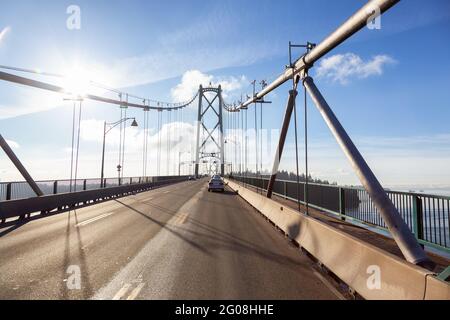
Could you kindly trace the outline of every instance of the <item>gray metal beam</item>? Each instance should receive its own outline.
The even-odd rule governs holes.
[[[290,90],[284,116],[278,144],[274,160],[270,179],[268,185],[266,196],[269,198],[271,198],[273,192],[273,188],[276,178],[281,158],[283,151],[286,138],[290,122],[295,100],[297,95],[297,90]]]
[[[302,70],[307,69],[315,63],[319,59],[343,42],[365,26],[370,18],[373,17],[373,12],[374,8],[378,9],[381,15],[383,13],[400,1],[398,0],[372,0],[368,2],[349,18],[339,27],[322,41],[313,49],[294,64],[294,73],[291,68],[286,70],[275,80],[262,90],[246,101],[238,106],[238,109],[244,108],[261,99],[266,95],[287,81],[293,78],[293,75],[299,74]]]
[[[338,143],[350,162],[359,179],[380,213],[390,232],[407,261],[430,269],[434,269],[434,264],[427,256],[408,227],[372,171],[354,144],[320,92],[315,85],[311,77],[306,77],[303,81],[304,85],[315,104]]]
[[[0,71],[0,80],[2,80],[32,87],[45,90],[59,93],[64,94],[68,93],[66,89],[62,87],[31,79]],[[190,101],[185,104],[175,107],[168,107],[164,108],[160,107],[155,107],[143,104],[133,103],[126,101],[117,100],[90,94],[86,94],[81,98],[100,102],[104,103],[113,104],[125,107],[130,107],[155,110],[174,110],[183,108],[190,104],[195,100],[196,96]]]
[[[0,135],[0,145],[1,147],[24,178],[28,183],[37,196],[41,196],[44,194],[43,193],[26,169],[15,154],[1,134]]]

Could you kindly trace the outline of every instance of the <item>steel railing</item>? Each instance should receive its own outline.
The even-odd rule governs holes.
[[[331,185],[312,183],[308,183],[308,191],[304,182],[300,182],[298,190],[296,181],[275,180],[273,193],[296,202],[298,193],[300,203],[305,204],[305,190],[308,197],[308,205],[312,207],[340,217],[347,220],[386,230],[388,229],[368,193],[362,188]],[[421,244],[427,245],[450,252],[450,197],[417,193],[385,190],[405,222]],[[230,176],[230,178],[240,182],[266,191],[269,179],[256,177]]]
[[[48,180],[36,181],[37,184],[44,194],[44,195],[48,195],[66,193],[78,191],[85,191],[99,189],[101,188],[101,179],[95,178],[91,179],[82,179],[72,180],[72,189],[70,186],[70,179],[54,180]],[[30,186],[26,181],[19,181],[15,182],[0,182],[0,201],[21,199],[35,197],[36,195]],[[178,176],[161,176],[159,177],[125,177],[121,178],[119,183],[119,178],[105,178],[104,181],[105,188],[126,185],[145,183],[149,183],[178,178]]]
[[[12,182],[4,183],[1,189],[2,193],[6,188],[6,198],[14,196],[25,197],[16,199],[11,199],[0,201],[0,222],[5,222],[7,218],[19,217],[24,218],[28,215],[35,213],[42,214],[48,214],[61,212],[82,206],[94,204],[98,202],[117,198],[140,192],[150,190],[168,184],[186,180],[188,176],[171,176],[169,177],[163,177],[125,178],[119,182],[116,178],[116,185],[100,188],[100,179],[88,179],[80,180],[82,183],[82,188],[71,192],[64,192],[69,188],[66,180],[44,181],[39,182],[44,186],[45,194],[41,196],[32,195],[28,197],[29,193],[23,182]],[[110,180],[110,184],[115,183]]]

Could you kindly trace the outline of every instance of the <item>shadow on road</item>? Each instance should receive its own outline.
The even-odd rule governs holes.
[[[121,204],[125,207],[141,215],[147,219],[151,221],[160,226],[160,227],[165,229],[177,237],[183,240],[200,251],[208,255],[213,255],[211,252],[194,242],[186,238],[179,233],[175,231],[164,223],[161,222],[132,207],[124,203],[119,200],[114,200],[117,202]],[[176,214],[176,211],[165,209],[165,211],[172,212],[172,214]]]
[[[0,228],[7,228],[7,229],[0,232],[0,238],[14,231],[28,223],[31,220],[29,219],[25,219],[21,220],[16,220],[12,222],[8,222],[0,225]]]

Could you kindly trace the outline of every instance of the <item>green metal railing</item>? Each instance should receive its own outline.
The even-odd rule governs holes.
[[[308,183],[307,191],[305,182],[300,182],[298,187],[296,181],[276,180],[273,192],[277,195],[303,204],[307,202],[309,206],[337,216],[343,219],[387,231],[387,227],[369,195],[363,188],[331,185],[312,183]],[[450,252],[450,197],[417,193],[386,190],[387,194],[408,226],[421,244]],[[257,177],[230,176],[230,178],[263,191],[267,189],[269,179]],[[307,199],[304,198],[307,193]]]

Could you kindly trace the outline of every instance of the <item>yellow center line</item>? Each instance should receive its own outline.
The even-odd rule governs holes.
[[[186,221],[189,215],[188,214],[187,212],[182,218],[180,222],[180,224],[184,224]]]
[[[125,284],[117,293],[113,298],[112,300],[119,300],[126,294],[128,290],[131,286],[131,284]]]
[[[127,298],[127,300],[134,300],[138,295],[142,289],[144,287],[145,283],[140,283],[131,293]]]

